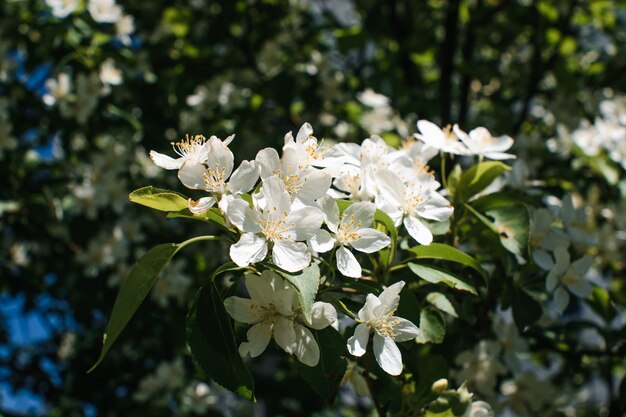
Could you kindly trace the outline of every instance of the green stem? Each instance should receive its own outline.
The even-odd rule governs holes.
[[[201,241],[225,241],[230,243],[230,239],[229,239],[225,237],[217,236],[207,235],[205,236],[200,236],[193,238],[187,240],[178,244],[178,250],[179,250],[191,244]]]
[[[445,189],[447,189],[447,185],[446,164],[446,155],[444,152],[440,152],[441,170],[442,184]]]

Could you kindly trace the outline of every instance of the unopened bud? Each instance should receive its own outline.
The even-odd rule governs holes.
[[[438,380],[433,383],[431,388],[433,392],[441,392],[445,391],[448,387],[448,380],[444,378]]]

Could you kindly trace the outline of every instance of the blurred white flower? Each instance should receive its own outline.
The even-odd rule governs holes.
[[[45,0],[46,4],[52,9],[52,14],[56,17],[60,18],[64,18],[75,11],[80,3],[80,0]]]
[[[123,15],[115,24],[115,29],[117,36],[123,44],[127,46],[131,44],[131,39],[130,35],[134,34],[135,28],[134,17],[130,15]]]
[[[420,120],[416,123],[420,133],[413,134],[415,137],[431,147],[447,153],[453,154],[464,155],[467,153],[467,148],[463,143],[459,141],[457,136],[453,131],[452,127],[448,126],[443,129],[431,122],[426,120]]]
[[[590,282],[585,279],[585,275],[591,267],[593,260],[591,257],[587,256],[570,263],[570,255],[568,249],[563,247],[557,247],[554,252],[554,263],[546,279],[546,290],[549,292],[554,292],[554,299],[555,307],[558,312],[563,312],[569,302],[569,294],[566,289],[581,298],[585,298],[593,291],[593,287]]]
[[[101,23],[114,23],[118,21],[122,16],[122,8],[116,4],[115,0],[88,0],[87,8],[91,16],[96,22]]]
[[[99,75],[100,80],[106,88],[110,86],[120,85],[123,80],[122,72],[115,65],[114,60],[110,58],[101,63]]]
[[[42,99],[45,104],[49,106],[53,106],[56,102],[67,97],[70,93],[71,89],[71,81],[70,76],[66,73],[60,73],[57,78],[51,78],[46,81],[45,85],[48,91],[47,93],[43,95]]]
[[[454,125],[453,129],[458,138],[467,146],[466,154],[471,155],[478,155],[481,159],[484,157],[495,160],[516,159],[515,155],[504,153],[506,150],[510,149],[514,142],[512,138],[508,136],[493,137],[489,131],[483,127],[478,127],[472,130],[468,134],[460,129],[458,125]]]

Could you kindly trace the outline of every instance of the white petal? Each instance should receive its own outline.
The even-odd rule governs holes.
[[[382,170],[378,172],[376,177],[378,189],[380,193],[380,197],[391,206],[396,207],[402,207],[404,200],[404,196],[406,192],[406,187],[401,178],[396,174],[388,170]]]
[[[374,354],[377,362],[384,371],[393,376],[399,375],[402,371],[402,357],[399,349],[392,338],[388,337],[383,337],[377,334],[374,335],[373,346]]]
[[[376,310],[378,310],[381,303],[378,297],[371,293],[366,296],[366,301],[364,305],[358,313],[358,317],[361,321],[366,322],[371,320],[376,317],[375,314]]]
[[[433,236],[431,230],[415,217],[410,215],[405,217],[403,223],[406,229],[411,236],[419,243],[423,245],[429,245],[433,240]]]
[[[178,177],[182,183],[184,185],[188,188],[193,189],[205,189],[206,185],[204,180],[204,176],[207,172],[206,168],[204,165],[191,160],[189,160],[183,164],[178,172]]]
[[[215,197],[203,197],[195,201],[191,199],[188,200],[188,207],[191,212],[195,214],[200,214],[205,212],[209,210],[215,203]]]
[[[229,178],[233,170],[234,164],[234,156],[231,150],[220,140],[216,138],[210,138],[207,143],[208,153],[206,160],[206,163],[209,169],[214,170],[220,173],[223,173],[223,178],[225,182],[228,177]]]
[[[245,286],[252,300],[257,304],[263,307],[268,307],[272,304],[274,295],[275,281],[277,276],[273,271],[265,270],[260,276],[249,274],[245,276]]]
[[[318,253],[324,253],[330,251],[334,246],[335,242],[335,238],[326,230],[321,229],[310,239],[309,244],[312,249]]]
[[[304,143],[309,137],[313,135],[313,129],[311,125],[307,122],[305,122],[300,128],[296,136],[296,143]]]
[[[369,228],[364,228],[357,231],[359,237],[351,241],[350,245],[357,250],[367,253],[374,253],[386,247],[391,243],[391,239],[383,232]]]
[[[235,134],[233,134],[227,137],[227,138],[223,140],[223,144],[226,146],[227,146],[234,140],[235,136]]]
[[[277,177],[273,176],[263,180],[262,193],[265,198],[266,209],[276,211],[281,213],[290,211],[291,201],[289,194],[285,189],[285,186],[282,180]]]
[[[298,198],[306,202],[312,202],[324,196],[331,186],[331,176],[326,172],[312,168],[310,168],[303,173],[305,176],[303,186],[297,193]]]
[[[280,159],[278,154],[276,150],[272,148],[265,148],[258,152],[255,159],[257,167],[258,167],[261,179],[265,180],[267,178],[273,175],[280,167]]]
[[[295,352],[297,346],[296,335],[293,321],[288,319],[284,317],[278,317],[274,323],[273,336],[279,346],[287,353],[292,354]]]
[[[276,241],[272,250],[272,259],[275,264],[286,271],[291,272],[297,272],[302,270],[310,264],[311,259],[311,255],[306,244],[289,240],[282,241]]]
[[[312,309],[312,319],[310,323],[306,323],[312,328],[318,330],[331,326],[337,329],[338,321],[337,312],[333,305],[325,302],[318,301],[313,304]]]
[[[239,167],[235,170],[230,178],[228,185],[228,189],[231,193],[236,194],[247,193],[254,187],[259,177],[255,162],[253,161],[242,161]]]
[[[295,330],[297,342],[295,353],[300,362],[311,367],[315,366],[319,363],[320,353],[319,346],[312,332],[307,328],[296,323],[295,326]]]
[[[563,288],[559,286],[554,293],[554,299],[553,303],[555,308],[559,314],[563,312],[569,303],[570,297],[568,292]]]
[[[399,302],[400,297],[399,295],[401,291],[405,284],[405,281],[400,281],[385,289],[378,297],[380,304],[375,310],[374,314],[378,317],[384,316],[392,312],[397,309]]]
[[[169,170],[179,169],[184,161],[183,158],[174,159],[169,156],[159,153],[155,151],[150,151],[150,157],[156,165],[162,168]]]
[[[360,227],[367,228],[371,226],[374,220],[374,215],[376,210],[376,206],[370,202],[358,202],[349,206],[344,212],[342,216],[342,221],[346,220],[350,223],[353,219],[356,225],[357,224],[361,223]]]
[[[348,351],[351,355],[359,357],[365,354],[367,346],[369,339],[370,328],[366,324],[360,323],[355,329],[353,336],[348,339],[347,345]]]
[[[415,324],[408,320],[400,317],[395,317],[396,320],[400,320],[398,324],[394,326],[394,330],[399,334],[392,338],[397,342],[402,342],[414,339],[418,336],[419,332],[418,328]]]
[[[485,158],[491,159],[494,160],[500,160],[517,159],[516,155],[509,154],[500,152],[488,152],[484,153]]]
[[[362,269],[359,263],[351,251],[344,246],[339,246],[336,252],[337,266],[339,271],[345,276],[353,278],[360,278],[362,275]]]
[[[533,253],[532,257],[534,262],[541,268],[546,271],[552,269],[554,266],[554,261],[551,255],[546,251],[542,249],[536,249]]]
[[[262,308],[250,299],[233,296],[225,299],[224,304],[226,310],[231,317],[236,321],[248,324],[252,324],[260,321]]]
[[[247,233],[261,233],[261,228],[258,222],[257,212],[249,206],[248,202],[240,198],[236,198],[228,203],[226,214],[230,222],[236,226],[240,230]]]
[[[263,353],[271,339],[272,331],[269,325],[263,322],[260,322],[251,327],[248,331],[247,334],[248,341],[241,344],[239,348],[239,352],[242,357],[249,355],[252,357],[256,357]]]
[[[311,238],[319,231],[323,221],[323,214],[318,208],[312,207],[304,207],[304,208],[291,212],[286,220],[287,224],[294,224],[295,226],[293,229],[295,236],[294,240],[301,241],[307,240]]]
[[[250,233],[243,234],[238,242],[230,247],[230,257],[238,266],[243,267],[262,261],[266,257],[268,249],[266,240],[263,237]]]
[[[326,196],[317,201],[325,217],[325,221],[331,231],[336,233],[339,221],[339,209],[336,200],[330,196]]]

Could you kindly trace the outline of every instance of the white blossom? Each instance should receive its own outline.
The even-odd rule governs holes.
[[[119,20],[122,16],[122,10],[120,6],[116,4],[115,0],[89,0],[88,3],[87,8],[91,16],[96,22],[101,23],[114,23]]]
[[[389,245],[391,241],[384,233],[369,227],[374,223],[375,205],[369,202],[361,202],[350,205],[340,217],[336,201],[330,197],[326,197],[319,201],[325,216],[326,223],[332,234],[324,230],[319,230],[311,240],[311,248],[321,253],[331,250],[335,245],[339,245],[335,254],[338,269],[343,275],[354,278],[360,278],[362,274],[362,269],[357,259],[349,249],[350,247],[365,253],[374,253]]]
[[[243,233],[239,241],[230,248],[231,259],[240,266],[245,266],[259,262],[266,258],[270,245],[272,245],[272,259],[275,264],[286,271],[293,272],[300,271],[310,264],[311,256],[307,244],[303,242],[312,238],[319,230],[323,221],[323,214],[318,208],[306,206],[300,207],[292,203],[289,195],[282,180],[277,177],[269,177],[263,183],[261,193],[253,197],[253,208],[243,199],[235,199],[229,203],[227,210],[227,218]]]
[[[581,298],[587,297],[593,290],[593,286],[585,278],[586,273],[590,268],[593,262],[592,258],[587,256],[570,263],[570,255],[566,247],[557,247],[554,252],[554,263],[546,279],[546,290],[550,292],[554,292],[554,299],[555,307],[558,312],[563,312],[569,302],[569,294],[566,289]]]
[[[461,142],[459,142],[457,135],[453,132],[453,128],[449,126],[442,129],[430,121],[424,120],[420,120],[416,123],[420,133],[413,134],[415,137],[431,147],[447,153],[459,155],[465,155],[467,152],[467,147]]]
[[[471,155],[477,155],[482,158],[484,157],[495,160],[516,159],[515,155],[504,153],[506,150],[510,149],[514,142],[512,138],[508,136],[493,137],[489,131],[483,127],[478,127],[472,130],[468,134],[460,129],[458,125],[454,125],[453,129],[455,133],[467,147],[466,154]]]
[[[55,17],[62,18],[66,17],[75,11],[80,3],[80,0],[45,0],[47,5],[52,9],[52,13]]]
[[[240,344],[239,351],[242,356],[256,357],[264,352],[272,338],[287,354],[295,354],[299,361],[309,366],[317,365],[320,356],[319,347],[312,333],[307,327],[320,330],[329,326],[337,327],[337,313],[334,307],[330,304],[318,301],[313,304],[311,323],[305,320],[295,289],[276,273],[266,269],[260,276],[252,275],[246,275],[245,284],[251,299],[233,296],[224,300],[226,310],[233,319],[240,322],[254,325],[247,331],[247,341]]]
[[[400,292],[405,285],[404,281],[400,281],[385,289],[379,296],[368,294],[364,306],[358,313],[357,326],[353,335],[348,341],[347,347],[350,354],[360,357],[366,352],[370,333],[374,332],[373,341],[374,356],[377,362],[383,370],[391,375],[399,375],[403,368],[401,353],[396,343],[411,340],[418,336],[419,329],[412,322],[394,315],[400,300]]]

